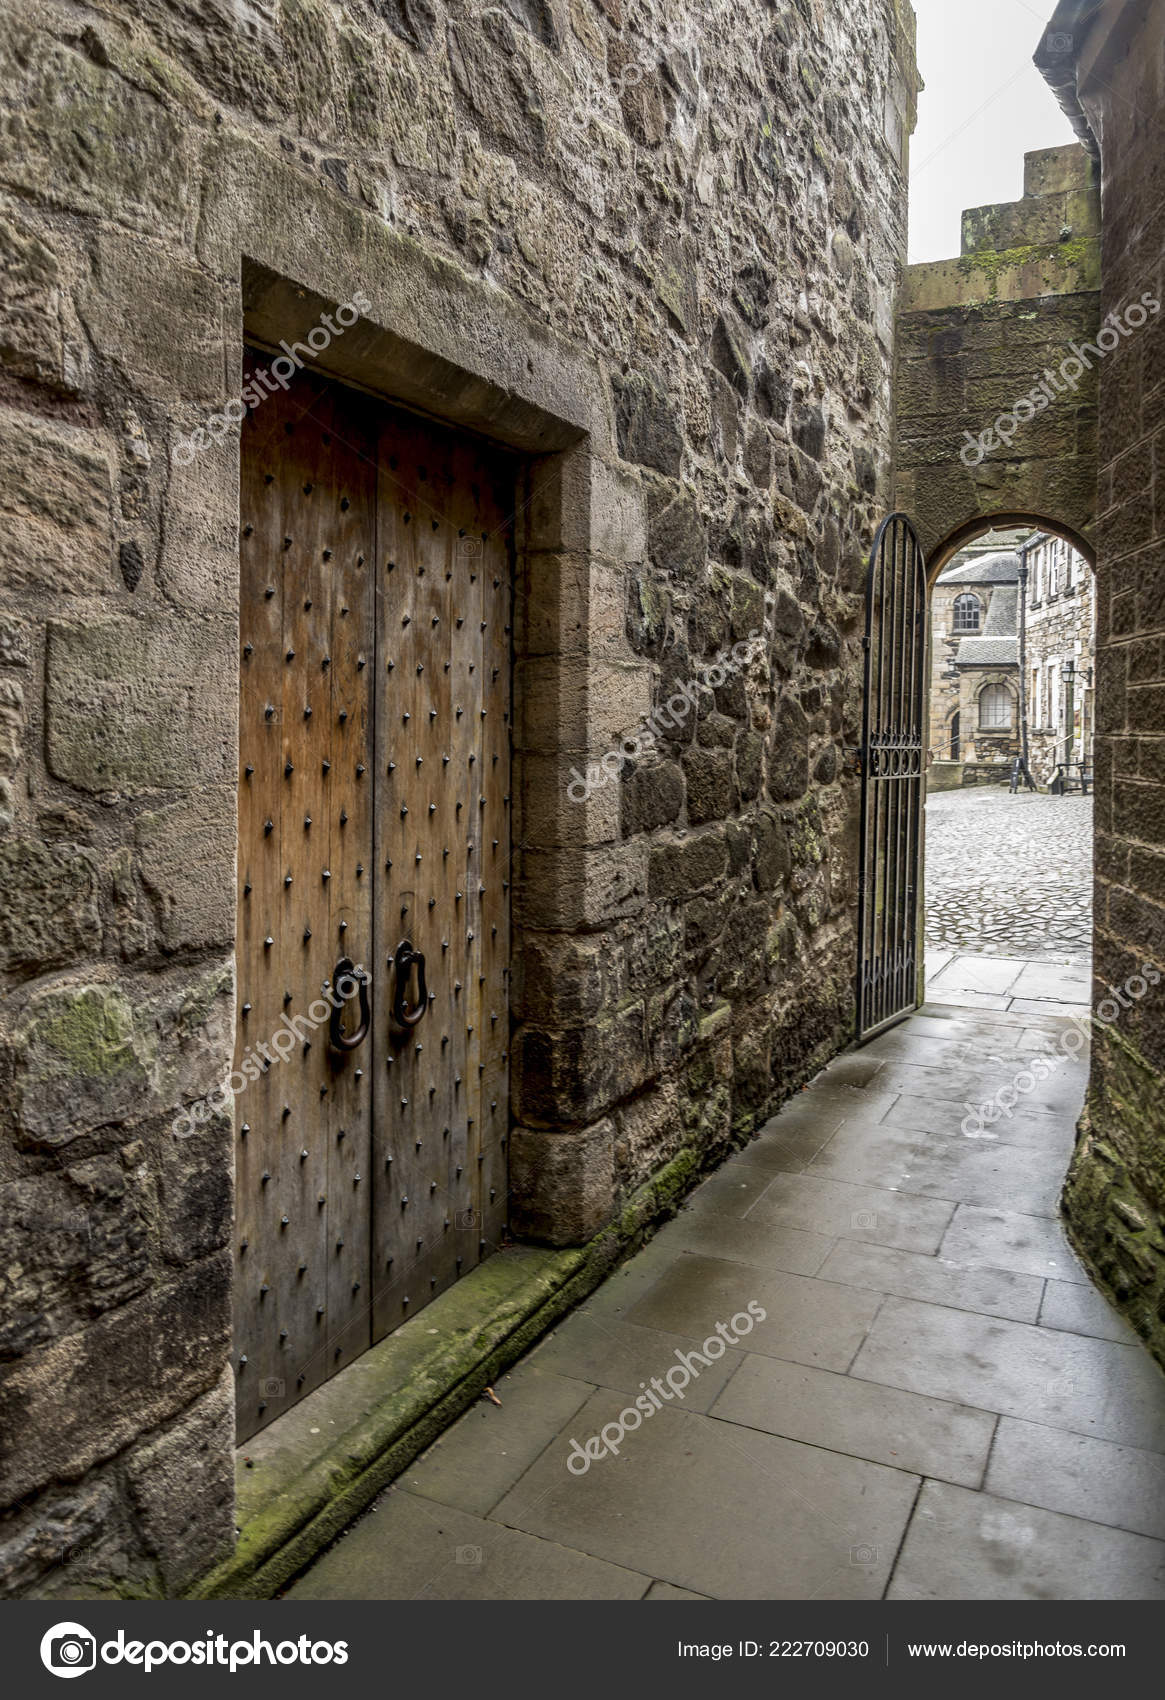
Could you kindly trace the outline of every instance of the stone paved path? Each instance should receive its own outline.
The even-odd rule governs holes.
[[[927,881],[926,943],[969,951],[1062,962],[1087,960],[1091,947],[1092,855],[1092,799],[1074,793],[1060,798],[1026,792],[1012,797],[1004,787],[979,787],[929,796],[927,803],[926,877]]]
[[[289,1591],[295,1598],[1165,1599],[1165,1378],[1077,1264],[1060,1228],[1056,1205],[1085,1085],[1077,969],[946,953],[936,960],[936,1002],[865,1048],[837,1059],[695,1193],[684,1210],[499,1383],[500,1408],[484,1400],[463,1417]],[[993,1122],[969,1112],[1014,1082],[1018,1107]],[[579,1447],[603,1434],[618,1454],[594,1458],[584,1472]],[[1041,1054],[1058,1060],[1044,1082],[1025,1070]]]

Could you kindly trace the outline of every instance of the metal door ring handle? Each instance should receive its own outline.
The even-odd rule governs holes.
[[[349,957],[338,960],[334,971],[332,988],[335,995],[329,1025],[329,1043],[333,1049],[343,1052],[355,1050],[364,1040],[370,1028],[369,975],[365,969],[357,969]],[[341,985],[344,980],[354,984],[358,989],[360,1022],[352,1034],[345,1033],[342,1019],[345,1005],[352,991],[344,992]]]
[[[424,953],[414,950],[410,940],[404,940],[398,946],[393,959],[394,979],[392,1018],[397,1027],[406,1030],[416,1027],[426,1012],[428,1005]],[[408,984],[414,966],[417,972],[417,1002],[410,1008],[408,1001]]]

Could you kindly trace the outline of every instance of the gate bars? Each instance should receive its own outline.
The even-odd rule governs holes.
[[[911,520],[897,511],[881,522],[870,553],[867,580],[861,760],[860,858],[858,900],[857,1040],[867,1039],[909,1014],[918,1003],[917,946],[925,776],[923,726],[926,698],[926,577],[923,553]]]

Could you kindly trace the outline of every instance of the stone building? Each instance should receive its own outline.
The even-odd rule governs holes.
[[[1095,606],[1093,575],[1083,557],[1065,540],[1039,531],[990,535],[990,547],[973,546],[961,551],[936,579],[931,599],[931,789],[940,789],[981,779],[1003,781],[1022,748],[1022,720],[1026,713],[1030,772],[1040,785],[1050,785],[1059,770],[1070,768],[1074,784],[1079,782],[1079,763],[1088,768],[1092,761]],[[1021,634],[1025,677],[1020,678]]]
[[[0,142],[3,789],[0,1082],[4,1119],[1,1577],[9,1592],[181,1590],[221,1562],[220,1590],[262,1589],[272,1548],[359,1506],[696,1178],[846,1041],[852,1026],[857,786],[844,750],[858,741],[864,558],[891,497],[892,339],[905,232],[905,158],[916,86],[912,13],[902,0],[751,6],[733,0],[277,1],[247,10],[20,0],[0,40],[6,108]],[[300,1400],[356,1398],[399,1334],[414,1357],[329,1506],[282,1499],[288,1525],[235,1546],[233,1444]],[[424,1304],[463,1319],[434,1345]],[[346,964],[373,975],[366,1020]],[[514,1238],[584,1251],[503,1253]]]
[[[961,781],[980,764],[988,768],[1011,761],[1018,746],[1019,720],[1017,688],[1018,664],[1017,612],[1018,556],[1008,550],[970,550],[961,552],[936,580],[931,599],[931,657],[930,742],[932,754],[931,780],[942,786]]]
[[[1034,778],[1049,784],[1059,769],[1076,763],[1091,768],[1095,725],[1094,662],[1096,616],[1095,579],[1086,562],[1063,537],[1038,536],[1026,550],[1025,647],[1029,761]]]

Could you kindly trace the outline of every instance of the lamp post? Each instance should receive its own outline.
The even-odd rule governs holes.
[[[1074,657],[1070,657],[1061,665],[1061,676],[1066,688],[1066,715],[1067,727],[1065,745],[1065,759],[1070,761],[1075,740],[1074,715],[1074,685],[1078,678],[1084,681],[1086,688],[1092,689],[1092,668],[1078,669]]]
[[[1088,689],[1092,687],[1092,668],[1078,669],[1074,657],[1069,657],[1061,666],[1060,674],[1065,686],[1066,720],[1066,728],[1064,754],[1064,766],[1069,766],[1072,761],[1075,738],[1074,709],[1074,689],[1077,678],[1083,679]],[[1082,747],[1081,756],[1082,776],[1084,768],[1084,752]],[[1082,777],[1082,790],[1084,784]]]

